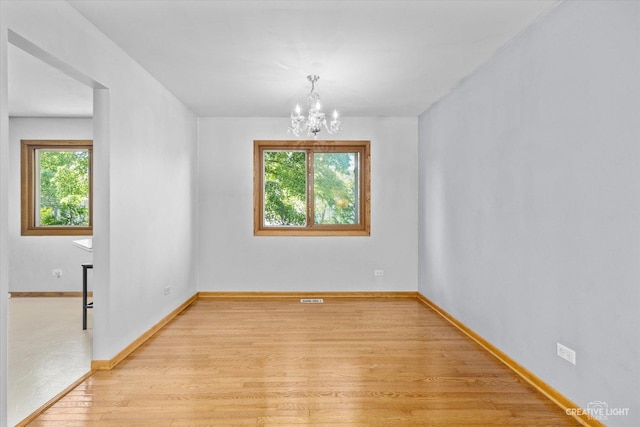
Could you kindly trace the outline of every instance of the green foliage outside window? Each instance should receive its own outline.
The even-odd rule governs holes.
[[[357,159],[357,153],[315,153],[314,158],[314,194],[315,198],[314,213],[315,224],[357,224],[357,219],[357,177],[355,170]]]
[[[88,150],[75,151],[67,150],[59,151],[39,150],[40,189],[40,225],[89,226],[89,154]]]
[[[307,180],[307,151],[264,151],[264,224],[268,226],[305,226],[307,217]],[[356,170],[358,159],[357,153],[313,153],[313,162],[314,220],[315,224],[357,224],[358,218],[357,203],[358,199],[357,176]]]
[[[284,151],[270,151],[265,153],[264,163],[265,197],[264,219],[266,225],[276,226],[280,225],[291,226],[304,226],[306,222],[306,152]]]

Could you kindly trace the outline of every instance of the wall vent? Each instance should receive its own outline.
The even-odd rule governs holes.
[[[300,303],[307,304],[320,304],[324,303],[324,300],[320,298],[308,298],[304,299],[300,299]]]

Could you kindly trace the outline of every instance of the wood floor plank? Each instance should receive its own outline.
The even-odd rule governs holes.
[[[32,426],[265,426],[285,425],[340,426],[489,426],[574,426],[578,423],[471,340],[426,306],[411,298],[325,298],[325,304],[300,304],[296,298],[274,298],[267,299],[201,298],[110,371],[98,371],[32,422]]]

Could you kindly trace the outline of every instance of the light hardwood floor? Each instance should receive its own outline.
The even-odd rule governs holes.
[[[579,426],[559,408],[429,308],[413,298],[325,298],[325,304],[302,304],[295,298],[249,299],[207,299],[201,298],[111,371],[98,371],[32,422],[31,426],[214,426],[314,425],[343,426],[490,426]]]

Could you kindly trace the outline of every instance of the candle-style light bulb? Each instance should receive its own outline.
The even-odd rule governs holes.
[[[300,108],[299,104],[296,104],[295,110],[296,114],[296,115],[300,115]]]
[[[319,101],[317,101],[316,104],[315,108],[318,112],[321,108],[321,106]]]
[[[338,116],[338,114],[337,110],[334,110],[333,115],[333,119],[336,120],[337,120]]]

